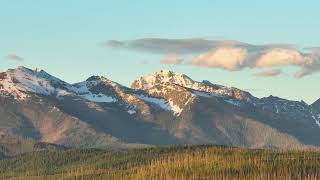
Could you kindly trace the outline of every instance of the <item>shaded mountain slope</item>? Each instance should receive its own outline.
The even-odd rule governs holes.
[[[160,71],[133,81],[131,88],[126,87],[101,76],[93,76],[82,82],[70,84],[50,75],[42,70],[33,70],[23,67],[0,73],[0,145],[9,152],[8,144],[28,140],[39,142],[54,143],[69,147],[126,148],[130,146],[176,144],[213,144],[262,148],[296,149],[309,148],[320,145],[320,106],[318,101],[311,105],[301,102],[287,100],[272,96],[260,99],[253,96],[249,93],[236,88],[222,86],[206,81],[198,82],[185,75],[168,71]]]

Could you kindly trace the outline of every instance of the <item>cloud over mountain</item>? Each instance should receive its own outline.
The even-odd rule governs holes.
[[[191,55],[195,57],[185,61],[185,64],[213,68],[219,68],[232,71],[236,71],[248,68],[252,69],[255,68],[270,68],[268,71],[272,70],[271,68],[283,68],[287,66],[294,66],[301,68],[293,77],[299,78],[320,71],[320,49],[318,48],[307,49],[303,51],[286,44],[278,44],[256,45],[237,41],[227,40],[209,40],[201,38],[177,39],[146,38],[140,39],[125,41],[112,40],[107,42],[107,46],[115,48],[133,50],[152,53],[165,54],[177,54],[182,57],[186,55]],[[163,64],[181,64],[182,60],[171,55],[160,61]]]
[[[220,47],[206,53],[202,54],[190,61],[190,64],[195,65],[211,67],[216,67],[231,70],[238,70],[243,68],[247,62],[248,52],[246,48],[232,47]]]
[[[252,50],[254,51],[245,48],[231,47],[219,47],[203,54],[201,54],[190,61],[189,60],[189,64],[214,68],[221,68],[233,71],[240,70],[244,68],[272,68],[277,67],[279,68],[287,66],[296,66],[301,68],[295,75],[296,78],[300,78],[304,76],[308,75],[320,70],[320,56],[314,52],[303,53],[295,49],[282,47],[284,48],[276,47],[263,48]]]

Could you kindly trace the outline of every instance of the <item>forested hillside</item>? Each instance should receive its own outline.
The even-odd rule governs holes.
[[[264,150],[210,146],[174,146],[170,147],[136,149],[117,151],[92,149],[76,150],[55,150],[34,152],[7,159],[0,161],[0,178],[17,179],[72,179],[76,178],[83,179],[197,179],[201,178],[216,179],[232,179],[236,178],[247,179],[264,179],[268,178],[275,179],[290,179],[294,178],[301,179],[320,179],[320,153],[314,152],[279,152]]]

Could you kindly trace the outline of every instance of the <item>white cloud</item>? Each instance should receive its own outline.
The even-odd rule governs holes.
[[[191,60],[190,60],[188,64],[193,65],[203,66],[213,68],[221,68],[233,71],[240,70],[244,68],[269,68],[289,66],[296,66],[301,68],[293,77],[300,78],[309,75],[318,71],[320,71],[320,54],[318,51],[316,52],[303,53],[297,50],[291,48],[281,47],[283,48],[275,47],[271,47],[267,49],[261,48],[256,49],[252,50],[244,48],[234,47],[221,47],[202,54]],[[276,76],[281,73],[270,69],[265,72],[255,75],[262,76]]]
[[[211,67],[217,67],[226,69],[231,70],[238,70],[242,68],[245,64],[247,60],[248,56],[248,52],[247,49],[243,48],[233,47],[220,47],[222,48],[217,48],[209,52],[202,54],[190,61],[190,64]]]
[[[270,67],[274,66],[291,65],[297,65],[308,64],[312,63],[312,61],[309,57],[305,56],[297,50],[280,48],[272,48],[267,51],[258,58],[256,64],[257,67]]]

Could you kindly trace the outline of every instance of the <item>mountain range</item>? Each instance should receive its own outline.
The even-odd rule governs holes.
[[[310,105],[302,101],[293,101],[272,96],[261,98],[255,97],[248,92],[236,88],[219,85],[205,80],[198,82],[183,74],[162,70],[133,81],[130,88],[122,85],[102,76],[92,76],[82,82],[70,84],[39,69],[32,70],[25,67],[20,67],[0,73],[0,154],[13,155],[38,149],[40,143],[41,147],[58,148],[110,148],[114,149],[147,146],[177,144],[211,144],[257,148],[286,149],[318,149],[320,145],[320,99]]]

